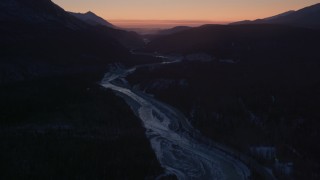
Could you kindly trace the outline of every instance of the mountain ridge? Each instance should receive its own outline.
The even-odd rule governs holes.
[[[93,12],[91,11],[89,11],[85,13],[81,13],[69,12],[70,14],[79,19],[82,20],[87,23],[91,25],[103,25],[107,27],[113,28],[117,28],[117,27],[106,20],[97,15]]]
[[[104,71],[106,65],[115,61],[123,61],[126,57],[130,56],[129,49],[143,44],[142,40],[138,35],[134,33],[102,26],[93,26],[82,21],[68,13],[50,0],[4,0],[0,2],[0,62],[1,66],[0,71],[1,76],[0,83],[38,78],[45,76],[52,76],[76,73],[82,73],[88,71]]]
[[[320,20],[319,22],[320,16],[320,3],[318,3],[307,7],[305,7],[296,11],[290,11],[266,18],[253,20],[254,21],[247,20],[231,23],[231,25],[244,24],[281,24],[299,27],[311,28],[320,29]]]
[[[0,4],[0,22],[9,22],[31,24],[47,24],[47,26],[51,22],[52,26],[59,27],[63,26],[68,28],[75,29],[79,29],[86,28],[86,24],[74,17],[66,13],[65,13],[64,9],[54,3],[50,0],[39,0],[41,1],[33,0],[3,0]]]

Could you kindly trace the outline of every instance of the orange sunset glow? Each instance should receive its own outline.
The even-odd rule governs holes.
[[[278,14],[288,10],[294,10],[317,3],[319,0],[310,0],[306,1],[298,0],[241,0],[204,0],[200,1],[192,0],[112,0],[72,0],[67,1],[63,0],[52,0],[56,3],[68,11],[79,12],[86,12],[90,10],[114,24],[123,27],[164,27],[182,25],[196,26],[200,24],[204,24],[213,23],[222,24],[230,22],[248,19],[249,20],[266,17]]]

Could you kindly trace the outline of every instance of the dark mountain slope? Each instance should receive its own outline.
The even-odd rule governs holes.
[[[47,29],[42,29],[40,35],[46,36],[46,33],[53,33],[57,30],[64,31],[68,30],[81,31],[85,31],[96,28],[79,19],[71,15],[55,4],[49,0],[32,1],[22,0],[5,0],[0,3],[0,23],[2,23],[1,28],[7,30],[0,35],[0,38],[7,38],[5,39],[13,38],[21,33],[28,31],[27,28],[31,28],[30,33],[36,28],[38,28],[34,26],[39,26],[39,28],[45,28]],[[129,47],[134,45],[138,46],[144,43],[137,34],[121,30],[116,30],[111,28],[105,27],[101,34],[105,33],[104,36],[108,36],[109,38],[119,42],[124,46]],[[39,37],[39,31],[35,32],[37,33],[26,35],[29,37]],[[24,33],[20,36],[26,37]],[[19,27],[19,24],[26,25]],[[14,25],[17,27],[12,27],[9,25]],[[12,33],[9,36],[9,38],[7,33]],[[14,37],[10,36],[11,35],[15,36]],[[113,40],[109,40],[110,42]]]
[[[296,11],[291,10],[286,12],[285,12],[277,15],[266,18],[264,19],[267,20],[271,20],[283,17],[287,16],[295,12]]]
[[[95,25],[103,25],[107,27],[116,28],[114,25],[102,18],[93,13],[94,12],[89,11],[89,12],[84,13],[80,13],[68,12],[75,17],[84,21],[88,23],[88,24]]]
[[[49,0],[0,0],[0,131],[0,179],[144,179],[148,178],[154,179],[163,173],[146,137],[143,128],[128,106],[111,92],[102,88],[97,84],[105,72],[109,63],[120,62],[124,64],[132,63],[128,49],[119,43],[116,30],[105,27],[94,27],[72,16]]]
[[[61,8],[49,0],[2,0],[0,3],[0,22],[9,22],[35,24],[58,25],[74,29],[85,28],[86,24],[78,20],[74,17],[67,13]]]
[[[0,13],[1,33],[0,38],[6,40],[4,43],[13,44],[18,44],[17,41],[22,41],[34,40],[45,38],[54,40],[57,39],[67,39],[64,41],[72,43],[72,38],[83,39],[83,43],[87,40],[95,41],[99,41],[99,37],[102,33],[98,36],[91,32],[97,31],[96,29],[82,21],[74,17],[49,0],[39,0],[41,1],[33,0],[5,0],[0,3]],[[108,38],[104,45],[110,44],[106,47],[126,50],[118,44],[111,35],[105,33],[102,38]],[[109,54],[114,53],[110,49]],[[29,41],[32,45],[33,41]],[[46,44],[50,45],[50,41]],[[75,46],[78,43],[74,43]]]
[[[289,11],[285,13],[283,13],[279,15],[268,18],[263,19],[259,19],[252,21],[243,21],[232,23],[235,24],[282,24],[294,26],[310,28],[314,28],[319,29],[320,27],[320,20],[319,22],[320,16],[320,4],[317,4],[304,8],[297,11]]]
[[[101,26],[101,27],[92,26],[74,17],[49,0],[42,0],[38,1],[34,0],[5,0],[0,2],[0,38],[1,42],[0,46],[1,66],[0,72],[1,76],[1,82],[8,82],[14,80],[18,80],[29,79],[35,77],[46,76],[55,74],[72,73],[84,71],[103,70],[108,63],[128,59],[129,51],[123,46],[130,47],[135,47],[144,44],[138,35],[133,33]]]
[[[133,49],[138,48],[143,46],[145,44],[144,43],[141,36],[136,33],[132,31],[128,31],[122,30],[113,25],[104,19],[89,11],[90,12],[84,13],[86,14],[68,12],[70,13],[70,14],[86,23],[96,27],[96,28],[101,30],[101,31],[106,33],[110,36],[114,38],[124,46],[130,49]]]

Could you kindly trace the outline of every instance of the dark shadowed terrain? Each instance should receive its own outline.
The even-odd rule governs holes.
[[[92,82],[92,78],[88,78],[88,74],[70,77],[53,78],[16,84],[12,84],[1,87],[1,115],[0,142],[1,146],[0,165],[2,170],[1,179],[129,179],[153,179],[163,172],[144,134],[144,129],[139,121],[124,102],[109,91]]]
[[[260,20],[239,22],[228,25],[205,25],[194,28],[183,26],[161,31],[157,34],[141,36],[136,33],[118,29],[91,12],[84,14],[71,14],[48,0],[1,0],[0,6],[0,179],[158,179],[176,179],[175,175],[164,175],[165,171],[151,146],[142,122],[127,104],[132,102],[123,100],[112,91],[99,85],[106,72],[110,71],[110,79],[116,76],[116,83],[109,80],[107,85],[127,93],[127,98],[138,97],[139,102],[144,108],[146,116],[140,114],[145,122],[149,116],[155,120],[163,120],[161,115],[154,115],[156,111],[167,112],[173,109],[180,118],[187,121],[180,121],[175,116],[165,114],[166,120],[175,117],[178,127],[165,126],[172,133],[160,132],[170,140],[176,140],[177,136],[187,134],[189,139],[198,132],[178,132],[182,122],[189,126],[188,122],[212,141],[234,150],[230,156],[240,163],[242,154],[257,161],[260,167],[265,167],[278,179],[320,179],[319,133],[320,125],[320,55],[319,4],[296,11],[292,11]],[[187,141],[176,145],[171,142],[170,149],[160,144],[167,154],[161,158],[173,156],[167,162],[177,161],[188,168],[188,164],[182,160],[181,151],[189,152],[194,148],[192,160],[197,160],[198,151],[206,163],[206,141],[194,145]],[[255,179],[263,179],[263,174],[255,170],[255,161],[242,162],[250,169],[250,178]],[[151,64],[162,61],[156,65],[139,66],[135,71],[129,68],[141,64]],[[149,43],[144,44],[145,37]],[[112,67],[120,68],[112,71]],[[129,75],[125,72],[135,72]],[[182,146],[185,142],[189,146]],[[207,169],[203,172],[211,172]]]
[[[118,30],[103,26],[93,26],[71,15],[48,0],[35,1],[19,0],[5,0],[0,2],[0,109],[0,179],[154,179],[164,172],[156,158],[148,140],[145,136],[145,129],[124,102],[110,91],[106,90],[98,85],[110,63],[121,63],[127,66],[150,61],[150,58],[130,55],[128,47],[138,46],[142,45],[142,39],[135,33]]]
[[[284,25],[231,25],[227,26],[215,25],[207,25],[198,28],[194,28],[155,39],[146,46],[145,51],[163,53],[183,57],[183,62],[179,64],[174,64],[164,68],[146,68],[132,75],[128,78],[132,85],[138,85],[141,89],[174,106],[183,111],[197,128],[204,134],[219,142],[229,145],[257,159],[263,164],[271,168],[277,177],[281,179],[317,179],[320,159],[317,153],[320,149],[317,143],[320,136],[319,132],[320,124],[318,120],[320,116],[318,111],[320,87],[320,57],[318,51],[319,31],[315,29],[294,28]],[[290,168],[290,172],[283,169]]]

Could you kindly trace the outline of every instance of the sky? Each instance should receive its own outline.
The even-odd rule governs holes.
[[[125,25],[134,27],[139,23],[141,27],[144,24],[166,24],[165,21],[169,24],[193,25],[202,24],[203,22],[212,23],[224,23],[242,20],[251,20],[259,18],[263,18],[278,14],[290,10],[296,10],[311,5],[315,4],[320,2],[319,0],[51,0],[68,11],[79,12],[84,12],[91,11],[104,18],[112,23]]]

